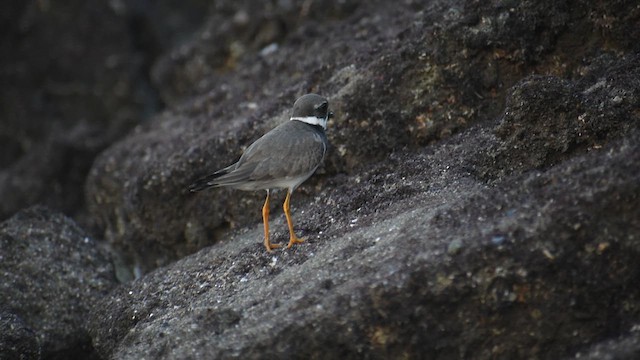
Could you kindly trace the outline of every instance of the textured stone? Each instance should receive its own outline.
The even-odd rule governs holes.
[[[564,111],[565,121],[557,125],[567,138],[569,148],[552,148],[526,161],[541,164],[581,147],[598,146],[601,137],[615,137],[626,125],[601,121],[591,115],[637,117],[628,109],[637,96],[633,74],[612,70],[610,74],[627,85],[618,89],[615,81],[583,94],[602,79],[592,79],[617,60],[615,55],[601,53],[599,44],[606,43],[624,54],[633,45],[619,36],[623,30],[636,33],[630,13],[619,6],[604,9],[589,2],[523,2],[501,3],[442,1],[425,6],[411,1],[400,4],[371,2],[343,8],[330,1],[326,6],[339,8],[338,16],[318,21],[311,16],[277,37],[277,49],[262,54],[258,46],[248,46],[231,68],[215,71],[216,61],[201,61],[211,55],[227,57],[217,46],[230,43],[235,33],[226,31],[214,45],[196,33],[192,41],[199,45],[164,62],[173,80],[157,82],[172,92],[173,107],[98,156],[87,181],[87,202],[96,228],[103,231],[106,239],[124,254],[126,263],[144,272],[172,261],[220,240],[225,230],[256,223],[263,196],[221,189],[191,196],[184,190],[194,178],[228,165],[239,158],[242,148],[288,117],[288,111],[297,96],[310,90],[327,96],[336,115],[327,132],[332,147],[323,167],[294,196],[293,206],[310,201],[313,192],[339,173],[355,176],[365,168],[403,148],[414,149],[450,136],[472,124],[499,116],[507,98],[509,109],[520,106],[520,97],[527,97],[527,106],[542,115],[532,126]],[[529,96],[540,88],[542,79],[549,81],[539,99],[558,99],[570,90],[573,97],[565,98],[578,108],[566,108],[556,101],[550,105]],[[503,126],[496,131],[504,137],[517,136],[520,121],[506,112]],[[606,113],[598,111],[601,94],[611,95],[621,106],[606,107]],[[492,154],[510,172],[510,151],[507,147]],[[282,7],[265,18],[248,19],[269,22],[273,17],[302,13]],[[601,32],[601,25],[593,19],[605,12],[611,21],[611,31]],[[556,77],[529,78],[528,82],[520,82],[534,71]],[[507,96],[506,90],[517,83],[520,88]],[[570,126],[574,118],[585,123],[579,127]],[[242,14],[245,5],[238,5],[237,14]],[[556,146],[563,146],[564,139],[558,138]],[[566,47],[573,42],[587,45]],[[522,146],[541,146],[543,142]],[[223,23],[216,33],[226,29]]]
[[[24,360],[41,359],[41,347],[35,332],[31,329],[16,315],[5,310],[0,312],[0,359],[4,360],[17,359]]]
[[[640,249],[640,133],[637,128],[597,150],[585,151],[548,168],[504,176],[489,183],[470,172],[477,153],[500,139],[494,136],[495,125],[488,123],[416,152],[395,154],[393,159],[358,175],[338,182],[298,210],[299,225],[308,241],[292,249],[266,254],[258,241],[260,228],[233,231],[221,242],[118,289],[96,306],[90,328],[95,346],[103,356],[122,359],[149,358],[177,359],[182,358],[422,358],[427,354],[434,358],[555,358],[569,356],[580,346],[630,330],[638,322],[640,293],[635,284],[640,274],[636,262]],[[284,221],[275,220],[276,238],[285,239]],[[452,254],[447,247],[457,241],[461,246]]]
[[[640,339],[637,337],[637,332],[627,336],[623,336],[619,338],[605,341],[594,346],[590,349],[576,353],[571,359],[592,360],[632,360],[640,358]]]
[[[129,26],[134,20],[118,13],[109,5],[117,2],[73,0],[63,2],[7,0],[0,5],[2,21],[0,43],[0,196],[0,220],[4,220],[22,208],[41,203],[73,216],[84,211],[83,184],[95,156],[108,145],[128,131],[161,105],[144,77],[145,54],[135,46]]]
[[[45,203],[72,215],[94,235],[89,237],[68,219],[38,207],[19,214],[0,226],[0,301],[0,344],[3,355],[53,359],[120,358],[366,358],[507,359],[636,358],[640,295],[638,285],[640,151],[639,68],[640,8],[634,0],[518,1],[274,1],[73,1],[63,2],[7,0],[0,5],[0,217],[4,219],[28,204]],[[296,231],[308,240],[294,249],[264,253],[260,217],[263,195],[220,189],[193,195],[184,190],[195,178],[235,161],[245,146],[286,118],[294,98],[311,91],[328,97],[336,117],[329,124],[330,152],[318,172],[295,193],[292,202]],[[278,193],[273,201],[272,241],[288,240]],[[141,278],[116,288],[112,268],[102,246],[115,251],[120,280],[135,274]],[[85,185],[85,204],[80,190],[92,163]]]
[[[113,268],[105,251],[100,248],[98,243],[83,232],[70,219],[41,207],[35,207],[20,212],[0,225],[0,308],[18,317],[29,332],[33,332],[37,344],[41,345],[43,357],[59,356],[63,358],[89,358],[93,351],[85,327],[90,308],[98,300],[106,295],[116,284]],[[37,347],[28,351],[37,353]]]

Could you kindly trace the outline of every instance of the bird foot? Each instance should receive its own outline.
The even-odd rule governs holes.
[[[306,239],[299,238],[295,236],[291,236],[293,237],[290,237],[290,240],[287,246],[287,248],[290,248],[295,244],[303,243],[305,240]]]
[[[270,252],[274,249],[282,247],[282,245],[280,244],[276,244],[268,242],[265,242],[265,246],[268,252]]]

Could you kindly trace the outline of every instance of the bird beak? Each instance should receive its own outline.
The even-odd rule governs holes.
[[[329,112],[328,115],[328,119],[330,119],[334,117],[334,113],[333,112]]]

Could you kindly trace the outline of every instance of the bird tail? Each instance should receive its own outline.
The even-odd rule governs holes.
[[[201,178],[197,180],[188,187],[189,192],[197,192],[205,189],[211,187],[218,185],[216,179],[230,172],[230,168],[224,168],[214,173]]]

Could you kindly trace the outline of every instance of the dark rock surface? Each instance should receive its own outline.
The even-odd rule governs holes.
[[[334,147],[318,175],[306,185],[306,189],[325,182],[336,174],[358,174],[370,164],[386,158],[395,150],[406,148],[413,149],[449,136],[475,122],[496,117],[504,107],[505,90],[532,72],[544,73],[560,77],[557,82],[603,74],[590,67],[607,67],[619,56],[598,49],[603,45],[629,52],[632,45],[619,34],[623,31],[637,32],[626,19],[630,12],[617,7],[604,9],[589,7],[590,3],[514,2],[511,6],[464,2],[435,2],[423,7],[411,2],[402,5],[374,2],[350,7],[339,16],[321,22],[310,19],[293,28],[270,54],[247,50],[242,57],[234,60],[234,70],[218,73],[206,67],[175,73],[209,73],[208,77],[198,76],[198,86],[184,74],[179,79],[192,91],[191,96],[99,155],[87,180],[87,202],[96,227],[104,230],[104,237],[126,255],[126,261],[145,271],[165,264],[217,241],[226,229],[255,223],[263,196],[225,190],[215,190],[192,197],[183,190],[194,178],[229,164],[238,158],[243,147],[285,118],[296,96],[309,91],[319,92],[329,97],[337,117],[330,125],[328,136]],[[589,114],[598,106],[594,101],[573,109],[557,109],[567,113],[567,123],[579,111]],[[592,143],[608,131],[588,122],[584,127]],[[600,24],[593,20],[599,10],[611,16],[608,31],[601,33]],[[179,62],[193,65],[202,54],[196,51]],[[304,186],[293,202],[311,200]],[[562,83],[544,90],[563,95]],[[506,136],[515,131],[506,124],[500,131]],[[578,146],[588,146],[589,142],[574,139]],[[567,44],[581,44],[588,40],[593,43],[567,48]],[[583,79],[585,83],[598,87],[593,79]],[[606,115],[615,115],[617,110],[609,107]],[[577,86],[572,92],[586,91],[584,87]],[[531,106],[545,107],[543,102]]]
[[[577,353],[573,359],[590,360],[632,360],[640,358],[640,339],[636,332],[628,336],[602,342],[583,352],[581,351]]]
[[[640,132],[636,128],[629,136],[549,168],[506,177],[488,184],[473,175],[474,152],[498,142],[491,125],[473,129],[417,153],[399,155],[389,164],[361,175],[381,183],[354,194],[355,179],[329,189],[298,211],[304,220],[300,227],[309,230],[308,244],[267,255],[256,241],[261,230],[245,230],[231,234],[223,243],[201,251],[115,291],[98,305],[92,325],[93,340],[101,353],[117,358],[158,358],[211,357],[271,358],[418,357],[429,352],[435,358],[548,358],[567,356],[584,344],[631,329],[638,320],[640,290],[635,286],[640,270],[635,264],[640,248]],[[359,196],[377,205],[368,208],[356,202]]]
[[[636,110],[639,94],[638,57],[629,57],[616,62],[611,70],[592,75],[592,79],[608,79],[613,82],[567,81],[551,77],[525,79],[511,90],[506,111],[498,124],[486,122],[422,150],[396,153],[388,160],[350,178],[338,177],[310,202],[298,208],[299,227],[309,236],[309,242],[292,250],[266,254],[259,243],[260,229],[233,232],[221,245],[210,247],[119,289],[99,305],[92,324],[93,339],[100,352],[116,358],[242,357],[259,358],[419,357],[427,352],[435,358],[549,358],[568,355],[584,344],[630,330],[640,316],[640,291],[634,285],[640,275],[640,268],[634,265],[640,249],[640,134]],[[606,101],[622,96],[612,110]],[[561,106],[576,112],[562,116]]]
[[[243,89],[253,92],[270,91],[259,87],[258,77],[265,78],[266,72],[282,71],[284,75],[310,68],[299,63],[295,64],[280,56],[280,61],[286,61],[288,68],[282,63],[269,70],[265,69],[265,65],[275,65],[270,63],[271,54],[280,52],[278,45],[284,42],[292,42],[291,33],[297,34],[298,38],[293,40],[304,46],[317,47],[318,32],[327,27],[321,23],[328,22],[332,23],[351,14],[360,5],[358,1],[283,1],[275,2],[220,0],[211,4],[209,13],[202,27],[184,41],[160,56],[153,66],[152,78],[166,104],[177,105],[192,96],[209,92],[228,81],[235,80],[226,85],[235,89],[223,89],[238,94]],[[243,73],[247,80],[237,84],[236,76],[228,76],[224,74],[237,68]],[[303,35],[310,34],[311,42],[304,44]],[[151,22],[160,25],[155,27],[163,27],[163,22],[156,20]],[[299,59],[305,63],[313,58]],[[266,62],[256,64],[256,58]]]
[[[150,1],[28,2],[10,0],[0,4],[0,219],[31,203],[43,203],[72,216],[96,236],[88,237],[70,220],[40,207],[22,212],[1,225],[0,323],[0,356],[35,358],[329,358],[632,359],[638,353],[640,214],[640,10],[635,1],[381,1]],[[260,218],[263,194],[218,189],[195,195],[185,192],[192,179],[235,161],[247,144],[286,118],[296,96],[313,91],[328,97],[335,115],[327,134],[333,146],[319,171],[293,195],[295,230],[308,241],[293,249],[264,253]],[[273,200],[272,241],[283,242],[288,238],[277,195]],[[143,276],[114,290],[113,268],[102,246],[114,249],[120,258],[114,266],[124,280],[129,272]]]
[[[97,300],[105,296],[116,284],[114,270],[105,251],[98,247],[96,241],[89,237],[69,219],[41,207],[35,207],[20,212],[0,225],[0,306],[3,322],[10,321],[9,326],[0,328],[0,339],[18,337],[20,346],[16,352],[27,358],[36,358],[41,345],[43,358],[90,358],[94,354],[90,339],[85,327],[90,308]]]
[[[0,9],[2,19],[0,41],[0,186],[0,220],[6,219],[20,209],[36,203],[45,204],[72,216],[84,210],[84,197],[81,191],[87,174],[97,153],[156,110],[160,104],[144,77],[145,55],[132,40],[129,27],[133,20],[126,16],[121,16],[105,1],[72,0],[63,2],[10,0],[1,2]]]
[[[14,314],[5,310],[0,310],[0,359],[4,360],[17,359],[24,360],[41,359],[41,348],[36,333],[24,323],[24,321]]]

